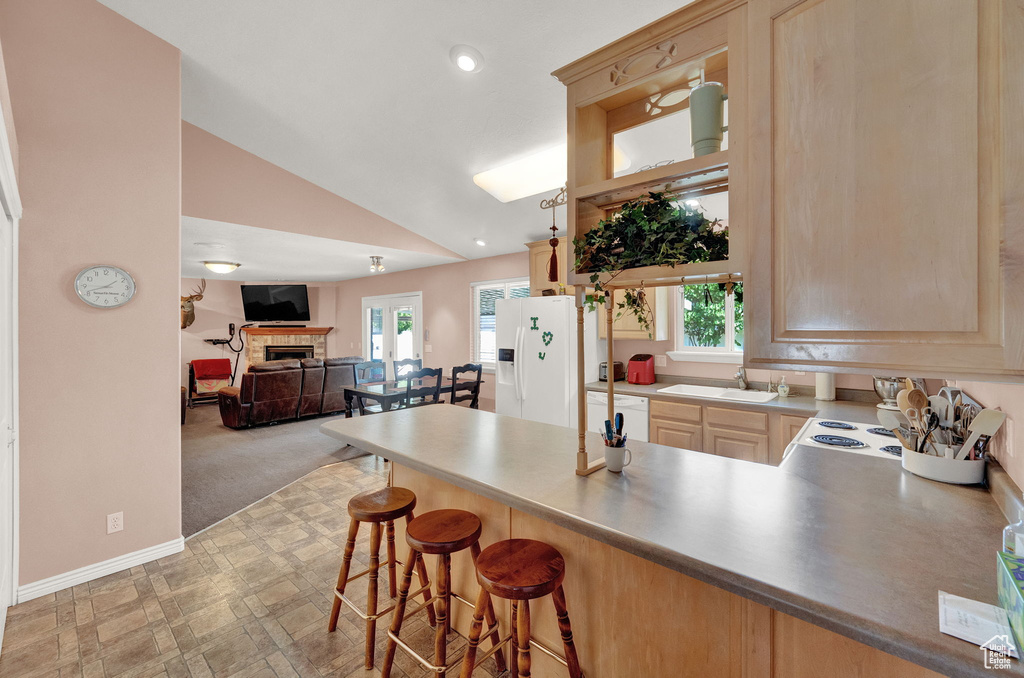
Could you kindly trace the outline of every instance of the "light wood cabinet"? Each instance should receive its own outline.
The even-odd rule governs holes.
[[[558,238],[559,243],[556,249],[558,260],[558,282],[551,282],[548,278],[548,265],[552,249],[548,240],[525,243],[529,250],[530,284],[531,296],[542,296],[543,290],[553,290],[556,295],[564,288],[564,294],[572,294],[574,287],[566,286],[567,278],[567,272],[572,263],[568,261],[569,254],[568,252],[567,237]]]
[[[1020,126],[1024,79],[1006,75],[1024,73],[1024,0],[752,0],[748,6],[748,184],[751,256],[745,278],[745,364],[754,367],[929,376],[1024,376],[1024,132]]]
[[[658,444],[755,462],[776,465],[780,463],[786,447],[806,421],[807,417],[716,405],[708,405],[671,400],[650,399],[649,440]]]
[[[671,322],[669,313],[670,287],[658,287],[645,289],[651,312],[651,325],[650,332],[643,328],[636,316],[626,311],[613,320],[613,335],[615,339],[631,339],[663,341],[669,339],[669,326]],[[607,311],[603,306],[598,308],[598,337],[604,340],[607,336]],[[613,314],[617,315],[620,311],[618,304],[621,300],[625,290],[613,290]]]

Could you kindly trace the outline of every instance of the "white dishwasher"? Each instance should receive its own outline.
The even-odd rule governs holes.
[[[614,398],[615,412],[623,414],[623,431],[629,439],[645,442],[649,441],[649,399],[645,397],[615,394]],[[588,430],[603,434],[605,430],[604,423],[607,419],[607,409],[608,397],[606,392],[589,391],[587,395],[587,412]]]

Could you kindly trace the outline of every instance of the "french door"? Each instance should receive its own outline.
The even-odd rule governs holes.
[[[422,303],[422,292],[370,297],[364,297],[362,301],[363,331],[363,353],[366,360],[384,361],[388,365],[387,370],[388,378],[393,378],[391,363],[397,360],[422,358],[423,348]]]

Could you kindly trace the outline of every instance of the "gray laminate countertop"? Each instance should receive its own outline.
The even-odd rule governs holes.
[[[665,393],[658,393],[659,389],[674,385],[680,382],[658,382],[648,385],[631,384],[623,381],[615,383],[615,394],[640,396],[662,400],[688,402],[729,408],[771,412],[834,419],[859,423],[877,423],[876,408],[874,403],[847,400],[821,401],[809,396],[777,397],[765,403],[759,403]],[[586,383],[585,390],[603,392],[607,390],[607,382],[599,382]]]
[[[996,556],[1005,519],[985,488],[945,485],[904,473],[897,461],[798,445],[782,468],[651,444],[632,442],[633,462],[621,475],[603,470],[584,478],[574,475],[577,431],[444,404],[326,422],[320,428],[327,435],[494,500],[947,675],[986,676],[978,647],[938,632],[938,590],[996,604]],[[590,449],[602,449],[599,435],[588,433]],[[1020,662],[1015,661],[1009,675],[1024,675]]]

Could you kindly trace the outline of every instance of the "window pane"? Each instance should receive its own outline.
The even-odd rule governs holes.
[[[509,294],[509,298],[525,298],[530,296],[530,290],[528,282],[523,284],[514,284],[510,286]]]
[[[380,307],[370,308],[370,351],[369,360],[383,360],[383,308]]]
[[[410,359],[415,357],[414,346],[414,328],[413,309],[410,307],[400,307],[395,310],[395,323],[396,331],[394,360]]]
[[[734,294],[734,323],[735,344],[736,350],[743,350],[743,309],[742,294],[743,286],[741,282],[734,286],[733,294]]]
[[[684,321],[684,347],[725,347],[725,291],[720,289],[716,283],[708,285],[688,285],[683,287]]]
[[[478,354],[477,359],[481,362],[493,363],[496,359],[496,332],[495,301],[505,298],[505,289],[503,285],[495,287],[480,287],[478,299],[478,317],[477,338]]]

